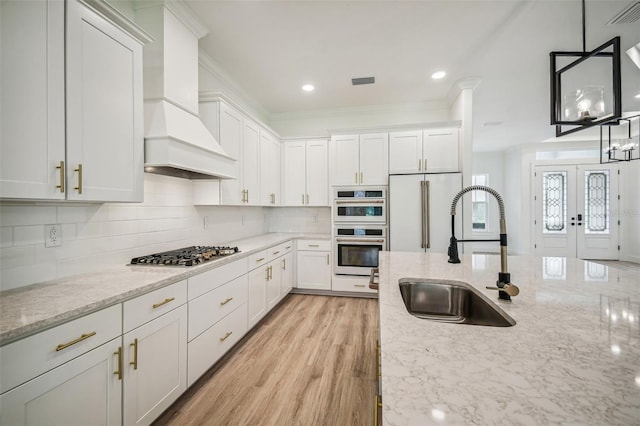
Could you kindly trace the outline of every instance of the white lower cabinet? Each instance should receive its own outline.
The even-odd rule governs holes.
[[[144,425],[149,424],[178,398],[186,390],[187,354],[187,281],[183,280],[132,299],[123,303],[123,333],[124,363],[123,400],[123,417],[125,425]]]
[[[280,264],[282,277],[280,284],[280,290],[281,298],[285,296],[291,291],[293,287],[294,275],[294,256],[292,252],[288,252],[287,254],[283,256],[280,260]]]
[[[0,424],[14,426],[31,425],[35,426],[46,425],[121,425],[121,408],[122,400],[121,373],[122,369],[121,338],[118,337],[76,358],[5,393],[0,396]]]
[[[330,241],[326,240],[297,240],[297,260],[296,264],[297,274],[297,280],[296,287],[304,289],[331,290],[331,277],[332,275],[330,247]]]
[[[267,313],[267,280],[269,272],[267,265],[263,265],[249,272],[248,277],[248,327],[251,328]]]

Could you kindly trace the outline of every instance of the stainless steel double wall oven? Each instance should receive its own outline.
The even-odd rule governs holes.
[[[387,187],[374,187],[360,188],[334,188],[334,242],[335,254],[334,273],[340,275],[357,275],[368,276],[373,268],[378,267],[378,257],[379,251],[387,249]]]

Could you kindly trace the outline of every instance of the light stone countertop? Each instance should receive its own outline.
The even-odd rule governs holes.
[[[237,246],[242,252],[192,267],[162,266],[136,266],[124,265],[110,268],[97,272],[67,277],[6,291],[0,292],[0,346],[20,339],[68,321],[188,278],[206,271],[243,258],[267,248],[292,239],[330,239],[330,234],[280,233],[270,233],[240,240],[223,242],[225,246]],[[209,242],[197,242],[196,244],[207,245],[218,244]],[[140,253],[141,257],[151,253]]]
[[[508,271],[521,293],[510,302],[497,301],[497,292],[485,289],[485,285],[495,285],[500,264],[498,255],[467,255],[461,257],[462,264],[448,264],[446,255],[393,252],[382,252],[380,256],[380,284],[379,293],[383,422],[385,426],[478,424],[483,425],[544,425],[555,424],[588,425],[639,425],[640,420],[640,278],[637,273],[573,259],[512,256],[508,257]],[[493,327],[445,323],[416,318],[406,311],[398,285],[399,278],[437,278],[467,282],[489,297],[518,323],[512,327]]]

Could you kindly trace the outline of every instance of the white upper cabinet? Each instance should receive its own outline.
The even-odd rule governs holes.
[[[434,128],[432,129],[394,132],[389,134],[389,174],[429,173],[434,172],[453,172],[460,171],[459,162],[459,140],[457,128]]]
[[[388,178],[388,133],[375,133],[358,135],[332,136],[331,140],[332,182],[333,186],[348,185],[386,185]]]
[[[215,95],[204,95],[199,104],[199,113],[201,120],[218,141],[226,153],[233,158],[237,159],[235,173],[238,179],[221,179],[219,185],[220,198],[218,204],[227,205],[277,205],[279,196],[280,165],[279,142],[267,128],[251,118],[221,96]],[[219,187],[212,185],[204,185],[197,190],[200,194],[207,186],[209,191],[216,191]],[[199,199],[212,198],[198,194]]]
[[[311,140],[286,141],[282,144],[283,172],[283,205],[290,206],[329,206],[328,192],[328,141],[324,139]]]
[[[0,194],[2,198],[63,199],[86,201],[143,201],[143,134],[142,43],[147,37],[137,30],[135,35],[128,31],[136,27],[128,20],[126,31],[101,14],[111,7],[97,2],[100,11],[74,0],[65,3],[57,1],[39,2],[1,2],[0,6],[2,46],[2,78],[1,134],[2,164]]]
[[[0,6],[0,38],[2,42],[0,65],[0,152],[0,197],[9,198],[64,199],[65,146],[64,109],[64,2],[9,2],[1,1]],[[62,169],[55,169],[62,164]]]
[[[269,132],[261,130],[260,137],[260,175],[261,197],[261,204],[267,206],[281,205],[280,192],[280,188],[281,180],[280,175],[281,171],[280,142]]]

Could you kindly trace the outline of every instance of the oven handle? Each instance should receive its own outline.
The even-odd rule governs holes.
[[[384,243],[385,239],[358,239],[340,238],[336,238],[337,243],[338,242],[353,242],[374,243]]]
[[[336,200],[335,203],[338,204],[383,204],[384,200],[370,200],[364,199],[366,200],[348,200],[350,201],[344,200]]]

